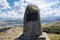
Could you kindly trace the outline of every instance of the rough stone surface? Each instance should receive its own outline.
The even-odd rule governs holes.
[[[23,33],[20,33],[15,40],[50,40],[50,39],[47,34],[48,33],[42,32],[42,35],[38,37],[25,37],[24,38]],[[19,36],[20,36],[20,37],[19,38]]]
[[[38,7],[34,5],[28,5],[25,12],[24,19],[24,28],[23,32],[24,36],[31,36],[35,37],[36,36],[40,36],[42,33],[41,29],[40,16]]]
[[[42,35],[41,26],[40,18],[39,9],[37,6],[33,5],[28,5],[25,12],[24,19],[24,23],[23,34],[22,34],[17,38],[14,40],[44,40],[46,39],[42,37],[42,38],[38,36],[41,36]]]

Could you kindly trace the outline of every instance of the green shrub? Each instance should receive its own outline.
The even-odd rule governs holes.
[[[42,27],[42,31],[49,33],[54,33],[57,34],[55,33],[59,34],[60,32],[60,28],[59,27],[51,26],[49,27]]]

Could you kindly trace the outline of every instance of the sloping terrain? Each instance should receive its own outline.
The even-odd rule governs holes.
[[[56,22],[52,22],[47,24],[42,25],[42,27],[49,27],[53,26],[56,27],[60,27],[60,21],[54,21]]]
[[[17,36],[23,31],[23,28],[19,27],[11,27],[13,28],[9,29],[6,31],[0,33],[0,40],[14,40],[16,37]],[[43,27],[46,28],[55,28],[53,29],[58,28],[56,29],[60,28],[60,21],[56,21],[56,22],[49,23],[45,25],[42,25],[42,29]],[[60,34],[53,34],[55,33],[51,34],[53,33],[48,33],[48,37],[49,36],[51,40],[60,40]]]
[[[60,21],[54,21],[56,22],[52,22],[47,24],[42,25],[42,28],[46,30],[43,31],[48,32],[49,32],[48,35],[49,36],[51,40],[60,40]]]
[[[18,27],[14,27],[6,31],[0,33],[0,40],[14,40],[19,33],[23,31],[22,28]]]

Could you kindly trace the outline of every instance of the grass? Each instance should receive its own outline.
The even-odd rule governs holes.
[[[49,32],[51,33],[47,33],[50,39],[53,40],[60,40],[60,34],[56,34],[54,30],[53,33]],[[54,27],[56,26],[52,27],[49,25],[43,25],[42,29],[46,29],[45,28],[52,30],[55,29],[56,31],[60,30],[60,28],[58,27]],[[48,30],[47,30],[48,32],[50,31]]]
[[[14,40],[19,33],[23,31],[23,29],[19,27],[15,27],[13,28],[12,28],[4,32],[1,32],[0,35],[0,40]]]
[[[60,34],[48,34],[49,38],[52,40],[60,40]]]
[[[1,32],[0,35],[0,40],[14,40],[18,34],[22,32],[23,30],[23,28],[19,27],[14,27],[4,32]],[[60,34],[53,34],[47,33],[50,39],[53,40],[60,40]]]

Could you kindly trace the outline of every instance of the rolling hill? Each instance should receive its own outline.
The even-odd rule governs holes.
[[[21,27],[14,27],[4,32],[1,32],[0,35],[0,40],[10,40],[14,40],[19,33],[23,31]],[[60,28],[60,21],[54,21],[56,22],[47,23],[49,24],[42,25],[42,27],[47,28],[51,28],[55,27],[56,28]],[[60,34],[48,33],[48,37],[49,36],[51,40],[59,40],[60,38]],[[49,31],[49,30],[48,29],[48,31]],[[12,38],[13,38],[14,39],[12,39]]]
[[[51,22],[43,25],[41,26],[43,27],[51,27],[52,26],[56,27],[60,27],[60,20],[58,21]]]
[[[60,40],[60,20],[58,21],[50,22],[50,23],[42,25],[42,29],[45,33],[46,31],[51,40]]]
[[[14,27],[12,28],[0,33],[0,40],[14,40],[20,33],[21,32],[24,30],[20,27]]]

